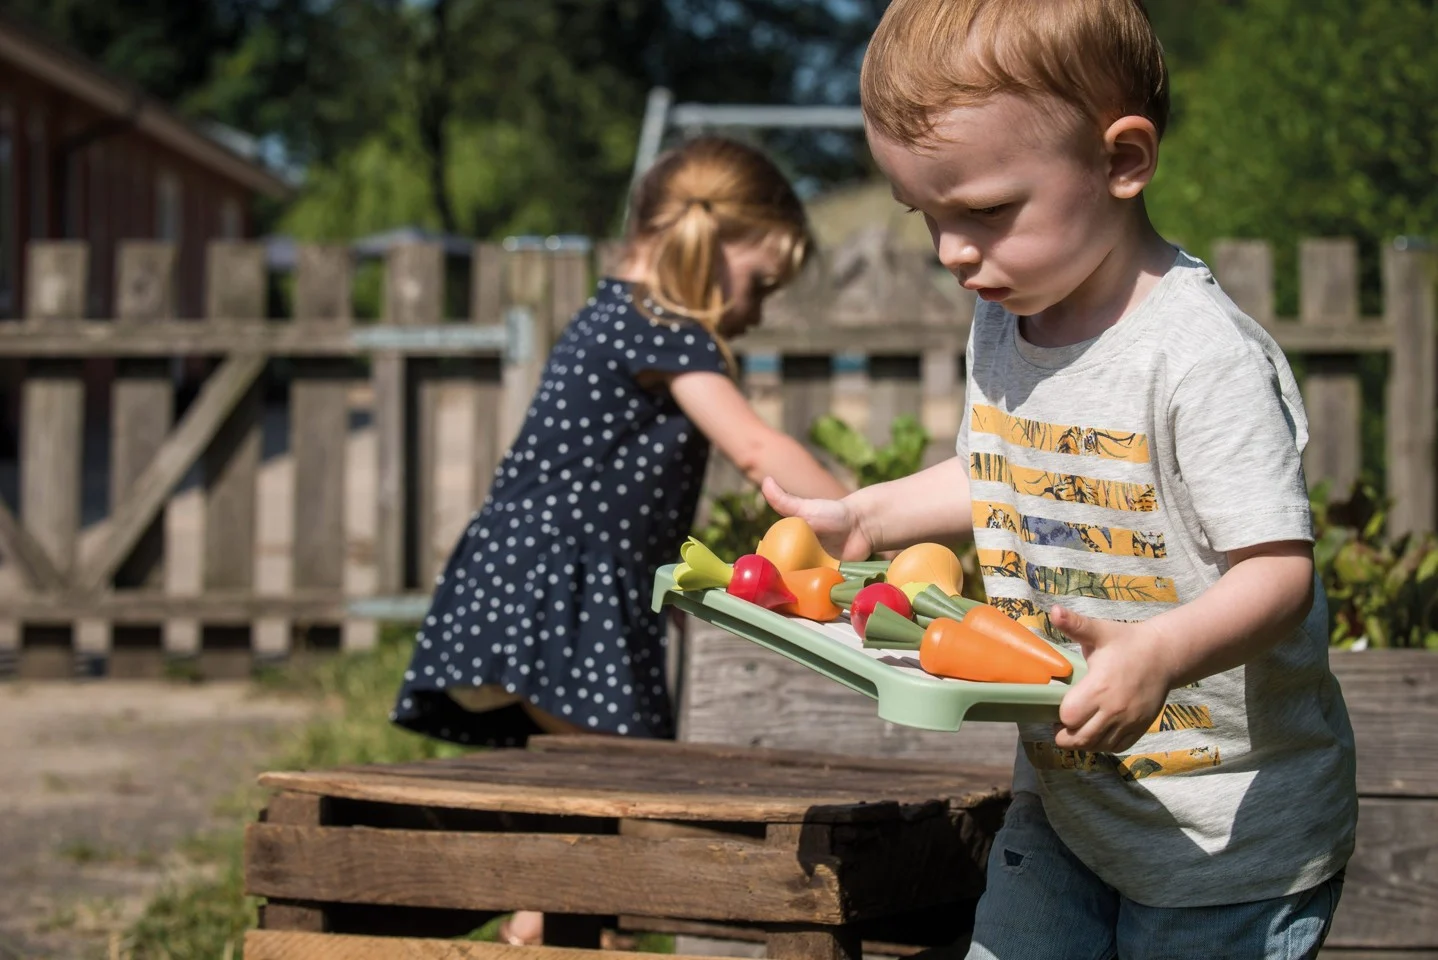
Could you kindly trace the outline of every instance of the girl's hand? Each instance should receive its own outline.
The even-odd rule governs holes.
[[[801,498],[788,493],[771,477],[765,477],[761,487],[763,494],[771,506],[783,516],[798,516],[809,524],[828,553],[842,560],[868,560],[875,546],[850,506],[844,500],[811,499]]]

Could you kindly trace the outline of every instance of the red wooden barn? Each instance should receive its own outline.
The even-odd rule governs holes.
[[[214,239],[251,237],[254,233],[253,205],[258,196],[282,197],[290,189],[281,178],[233,146],[245,138],[198,126],[91,62],[8,17],[0,15],[0,319],[18,317],[24,305],[24,247],[30,240],[83,239],[91,243],[89,315],[100,318],[113,316],[115,251],[118,242],[131,239],[170,240],[178,245],[176,309],[180,318],[202,315],[206,243]],[[107,364],[88,364],[91,388],[107,382]],[[0,417],[14,423],[13,395]]]

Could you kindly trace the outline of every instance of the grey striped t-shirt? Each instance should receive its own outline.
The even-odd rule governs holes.
[[[1016,318],[996,305],[979,303],[969,341],[966,408],[956,451],[970,467],[975,538],[990,601],[1035,630],[1053,635],[1046,612],[1059,601],[1085,616],[1140,621],[1198,597],[1226,572],[1226,552],[1267,542],[1313,539],[1301,458],[1308,427],[1297,385],[1280,349],[1262,328],[1231,303],[1204,264],[1180,252],[1170,270],[1135,311],[1095,339],[1064,348],[1039,349],[1020,338]],[[1021,726],[1014,789],[1037,792],[1059,837],[1103,880],[1136,902],[1165,907],[1215,905],[1269,898],[1312,887],[1338,872],[1351,853],[1357,809],[1352,732],[1339,688],[1328,667],[1326,603],[1319,583],[1314,608],[1300,629],[1245,666],[1173,691],[1151,730],[1123,756],[1059,750],[1047,725]]]

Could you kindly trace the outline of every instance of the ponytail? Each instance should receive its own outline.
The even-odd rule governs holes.
[[[807,221],[802,205],[784,175],[762,152],[741,143],[716,136],[693,139],[662,155],[639,182],[631,199],[629,241],[646,243],[650,260],[645,266],[647,297],[663,311],[685,316],[705,327],[717,344],[736,380],[739,372],[731,350],[719,332],[719,324],[727,307],[721,283],[722,245],[727,242],[779,240],[786,270],[777,280],[782,286],[800,271],[811,245]]]

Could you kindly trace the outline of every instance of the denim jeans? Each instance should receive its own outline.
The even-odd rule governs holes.
[[[1037,795],[1018,793],[994,842],[987,867],[987,888],[979,902],[968,960],[1275,960],[1308,960],[1315,957],[1329,930],[1342,888],[1342,873],[1310,890],[1268,900],[1212,907],[1162,908],[1141,905],[1117,893],[1082,864],[1053,832]]]

